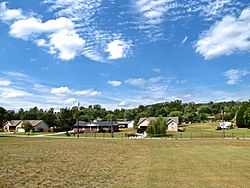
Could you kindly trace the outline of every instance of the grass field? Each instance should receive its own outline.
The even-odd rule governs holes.
[[[152,140],[126,140],[94,139],[71,139],[37,138],[25,138],[3,137],[0,140],[0,187],[125,187],[214,187],[249,187],[250,183],[250,141],[242,140]]]

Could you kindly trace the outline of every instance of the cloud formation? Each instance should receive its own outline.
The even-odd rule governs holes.
[[[250,8],[243,10],[241,14],[238,18],[231,16],[226,16],[220,21],[215,23],[209,30],[202,33],[199,39],[195,45],[196,52],[202,55],[206,59],[211,59],[223,55],[229,55],[235,52],[246,52],[250,50]]]
[[[234,84],[238,83],[241,79],[242,78],[245,76],[250,74],[250,72],[246,69],[231,69],[227,71],[222,74],[227,78],[227,84],[233,85]]]
[[[25,18],[21,9],[8,9],[6,5],[7,5],[7,2],[4,2],[0,3],[0,19],[4,21],[9,21],[21,19]]]
[[[107,44],[107,46],[106,50],[109,54],[108,59],[113,60],[122,58],[126,57],[128,50],[129,50],[131,45],[130,42],[126,42],[122,40],[115,40]]]
[[[142,78],[131,78],[125,81],[125,83],[126,83],[133,86],[142,86],[146,84],[146,80]]]
[[[52,88],[51,90],[51,94],[53,94],[59,96],[65,96],[71,94],[71,90],[67,87],[61,87],[57,88]]]
[[[121,81],[117,80],[111,80],[107,81],[107,83],[114,87],[118,87],[123,83]]]
[[[88,89],[86,90],[80,90],[75,92],[76,95],[89,96],[94,96],[99,95],[102,93],[93,89]]]
[[[85,40],[80,37],[76,32],[74,28],[75,26],[73,22],[70,19],[63,17],[58,18],[54,20],[49,20],[43,23],[42,20],[32,17],[31,18],[23,19],[15,21],[10,27],[10,32],[9,30],[10,35],[16,38],[20,38],[26,40],[34,40],[37,45],[39,46],[48,48],[50,54],[55,54],[59,58],[63,60],[70,60],[74,58],[82,49],[84,45]],[[48,39],[35,39],[45,34]]]
[[[7,86],[11,85],[11,81],[7,79],[4,78],[0,78],[0,86]]]

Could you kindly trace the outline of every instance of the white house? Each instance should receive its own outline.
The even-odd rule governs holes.
[[[128,128],[134,128],[134,121],[130,121],[128,124]]]
[[[165,131],[173,131],[177,132],[178,130],[179,118],[177,117],[163,117],[166,119],[167,123],[167,130]],[[144,118],[140,118],[140,119],[137,125],[138,125],[138,128],[140,128],[144,130],[145,131],[146,131],[148,126],[150,122],[157,119],[157,117],[148,117]]]

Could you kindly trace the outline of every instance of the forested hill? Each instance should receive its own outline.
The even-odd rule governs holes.
[[[108,110],[104,108],[99,105],[91,105],[87,107],[80,106],[79,119],[83,121],[91,121],[97,118],[108,120],[113,120],[122,119],[133,120],[138,121],[140,117],[161,116],[178,116],[182,122],[198,122],[203,121],[209,118],[213,118],[215,120],[224,120],[228,121],[234,118],[237,112],[240,108],[244,102],[237,102],[233,101],[227,102],[220,102],[216,103],[212,102],[206,103],[183,103],[179,100],[175,100],[177,101],[166,102],[149,105],[145,106],[141,105],[136,108],[132,109],[122,109]],[[64,108],[60,109],[60,112],[54,112],[54,109],[52,108],[48,110],[39,109],[35,107],[28,110],[19,109],[17,112],[13,110],[6,110],[2,107],[0,107],[0,124],[2,125],[4,121],[11,120],[19,119],[28,120],[39,119],[44,120],[51,126],[56,126],[63,127],[67,126],[71,127],[75,123],[78,116],[78,111],[76,106],[70,108]]]

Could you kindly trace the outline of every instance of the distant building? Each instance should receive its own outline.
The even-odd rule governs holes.
[[[177,132],[178,131],[179,119],[178,117],[163,117],[166,119],[167,125],[167,130],[165,131],[173,131]],[[140,118],[140,119],[137,125],[138,125],[138,129],[139,128],[142,130],[146,131],[148,126],[150,122],[157,119],[159,117],[147,117],[145,118]]]
[[[134,127],[133,124],[134,126],[134,121],[119,121],[117,122],[120,129],[121,128],[133,128]]]
[[[118,121],[99,121],[89,122],[79,121],[79,131],[80,133],[87,132],[103,132],[101,131],[107,132],[111,131],[115,132],[119,131],[119,126],[117,122]],[[78,126],[78,121],[74,126],[73,130],[75,131],[73,132],[77,132]]]
[[[25,130],[23,128],[23,123],[25,122],[29,122],[32,126],[34,131],[37,132],[41,132],[48,131],[49,126],[48,125],[45,121],[41,120],[12,120],[4,123],[3,128],[5,132],[25,132]]]

